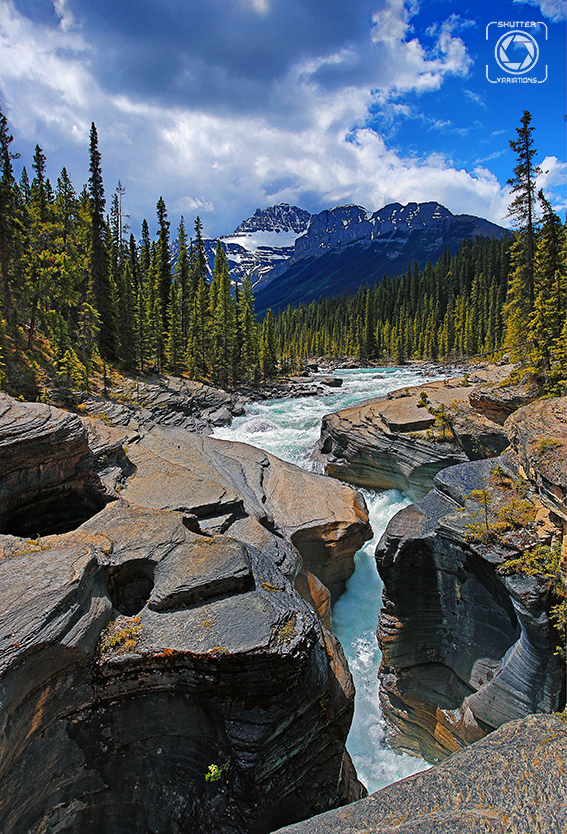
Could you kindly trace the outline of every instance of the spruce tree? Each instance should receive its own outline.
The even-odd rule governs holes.
[[[165,334],[168,330],[168,308],[172,278],[171,266],[169,232],[170,224],[167,218],[167,212],[165,203],[162,197],[160,197],[157,204],[158,231],[157,254],[157,278],[159,289],[159,300],[161,309],[163,328]]]
[[[0,266],[2,274],[4,318],[9,325],[12,320],[13,298],[15,278],[14,262],[17,245],[18,220],[16,212],[16,204],[14,188],[15,184],[12,165],[12,160],[20,156],[11,152],[10,147],[14,137],[9,133],[7,119],[0,109]]]
[[[88,185],[91,204],[91,243],[89,268],[90,292],[93,304],[100,316],[100,327],[99,342],[101,356],[106,359],[117,359],[117,318],[115,304],[115,295],[112,291],[109,259],[108,254],[108,232],[105,220],[105,200],[101,166],[101,156],[98,146],[98,135],[94,121],[91,125],[89,150],[90,158],[90,174]]]
[[[268,380],[275,378],[277,370],[277,358],[275,346],[273,324],[271,311],[269,308],[263,321],[260,342],[260,362],[263,379]]]

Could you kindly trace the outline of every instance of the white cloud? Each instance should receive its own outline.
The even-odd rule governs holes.
[[[540,164],[542,173],[537,179],[537,189],[542,189],[547,199],[553,204],[555,211],[563,215],[567,210],[567,199],[565,191],[565,184],[567,181],[567,163],[560,161],[556,156],[546,156]]]
[[[554,22],[558,22],[567,19],[567,8],[564,0],[514,0],[514,3],[528,4],[540,8],[542,15],[546,17]]]
[[[461,39],[453,35],[453,31],[464,23],[454,14],[442,24],[429,32],[437,37],[433,50],[429,54],[417,38],[408,39],[411,29],[410,19],[418,12],[417,3],[407,3],[402,0],[390,0],[385,8],[375,13],[373,19],[372,42],[386,50],[385,60],[388,71],[382,86],[382,92],[388,95],[397,92],[412,90],[422,91],[438,89],[441,85],[444,77],[449,74],[467,76],[472,62]]]
[[[350,49],[294,65],[272,87],[273,106],[256,116],[173,107],[124,95],[106,96],[88,63],[92,52],[78,26],[71,25],[66,2],[59,0],[55,4],[62,25],[55,29],[36,25],[19,13],[10,0],[0,0],[0,86],[11,124],[31,143],[38,141],[48,150],[48,165],[53,154],[73,172],[69,157],[74,146],[81,145],[81,179],[85,181],[89,123],[97,123],[107,192],[119,178],[126,187],[125,203],[135,229],[144,215],[152,219],[157,198],[162,194],[171,212],[208,214],[208,234],[228,233],[244,216],[244,211],[282,201],[308,206],[315,210],[350,201],[374,210],[390,202],[439,200],[455,213],[472,213],[503,223],[508,198],[494,175],[480,166],[472,172],[455,168],[451,160],[441,155],[404,157],[368,126],[371,106],[381,103],[390,115],[409,112],[406,104],[397,102],[400,92],[438,89],[447,74],[467,75],[470,59],[461,40],[455,36],[456,17],[437,27],[433,49],[428,52],[411,33],[410,20],[415,9],[399,0],[389,0],[384,10],[376,13],[368,42],[375,78],[373,89],[361,81],[327,88],[317,78],[321,68],[354,66],[358,56]],[[256,0],[256,11],[269,6]]]
[[[72,12],[67,5],[67,0],[53,0],[53,4],[55,12],[60,20],[60,27],[62,31],[68,31],[76,26],[76,21]]]
[[[21,130],[27,132],[37,130],[40,125],[51,125],[67,136],[88,136],[88,129],[85,114],[101,94],[98,86],[90,74],[87,65],[89,49],[80,34],[40,27],[18,13],[12,2],[0,0],[0,73],[3,96],[9,105],[11,121]]]

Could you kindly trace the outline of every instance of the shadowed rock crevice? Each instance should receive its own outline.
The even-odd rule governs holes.
[[[110,565],[105,570],[109,596],[115,609],[126,616],[131,617],[139,613],[146,605],[154,586],[154,564],[147,560],[135,560],[128,562],[124,562],[116,566]]]
[[[75,529],[102,510],[105,505],[103,500],[81,494],[77,490],[61,488],[52,491],[46,490],[12,507],[4,519],[3,528],[4,533],[25,538],[34,538],[69,532]]]

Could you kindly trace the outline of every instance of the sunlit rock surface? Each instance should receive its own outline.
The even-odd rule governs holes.
[[[2,739],[0,829],[4,834],[72,832],[263,832],[360,797],[364,793],[343,747],[352,716],[354,688],[340,645],[322,625],[316,612],[292,586],[302,582],[325,618],[324,588],[303,567],[302,557],[336,582],[345,582],[354,552],[370,534],[364,508],[351,489],[305,472],[241,444],[230,444],[162,427],[143,432],[111,428],[96,420],[80,420],[56,409],[20,403],[1,396],[0,447],[3,461],[16,460],[24,475],[20,493],[33,540],[5,527],[18,513],[13,472],[7,464],[0,475],[0,569],[3,591],[0,613],[0,687]],[[98,496],[86,516],[66,513],[66,489]],[[33,473],[37,453],[47,450],[51,468],[40,484]],[[68,531],[50,536],[58,506]],[[47,525],[43,515],[44,497],[51,494]]]
[[[505,450],[509,442],[499,420],[479,413],[472,408],[469,401],[486,377],[496,381],[508,374],[511,366],[491,367],[461,377],[409,387],[389,394],[385,397],[327,415],[323,419],[319,446],[326,474],[355,485],[375,490],[394,489],[403,491],[414,501],[423,498],[432,487],[435,475],[444,468],[469,460],[475,460],[498,455]],[[444,428],[436,418],[440,409],[447,415],[447,421]]]
[[[521,720],[507,724],[486,738],[455,754],[440,765],[391,785],[353,804],[281,830],[278,834],[519,834],[557,834],[566,830],[567,812],[567,781],[564,776],[567,757],[567,725],[555,716],[532,715]]]

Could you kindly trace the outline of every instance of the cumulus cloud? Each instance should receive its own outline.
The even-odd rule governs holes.
[[[411,33],[411,20],[418,7],[398,0],[357,0],[360,14],[352,14],[352,0],[327,0],[329,14],[320,15],[320,0],[294,4],[273,0],[212,0],[207,4],[172,2],[158,7],[163,20],[156,20],[156,5],[143,0],[144,12],[150,15],[143,32],[133,16],[141,3],[123,2],[118,14],[114,0],[74,1],[72,14],[68,0],[54,0],[52,21],[23,16],[10,0],[0,0],[0,88],[12,126],[31,143],[40,142],[48,152],[48,164],[66,165],[72,174],[81,169],[76,186],[86,179],[88,131],[92,119],[97,123],[107,191],[120,179],[127,189],[125,201],[134,229],[143,216],[154,217],[156,198],[162,194],[172,213],[203,212],[209,234],[228,232],[243,219],[243,205],[249,210],[284,200],[316,211],[339,203],[355,202],[374,210],[392,201],[439,200],[453,211],[479,214],[500,223],[506,212],[507,197],[494,175],[480,165],[471,172],[457,167],[444,154],[407,156],[391,147],[371,126],[376,106],[392,121],[411,110],[399,97],[408,90],[418,95],[440,88],[448,76],[467,76],[471,60],[458,33],[468,23],[453,15],[430,31],[427,46]],[[160,30],[161,58],[147,31],[153,22]],[[261,56],[273,47],[275,54],[262,69]],[[252,53],[248,62],[243,57],[246,43]],[[266,42],[252,45],[251,34]],[[196,13],[187,22],[187,7]],[[159,66],[156,78],[144,81]]]
[[[559,22],[567,19],[567,8],[565,4],[565,0],[513,0],[516,4],[520,3],[524,5],[526,4],[538,7],[541,11],[542,15],[555,22]]]

